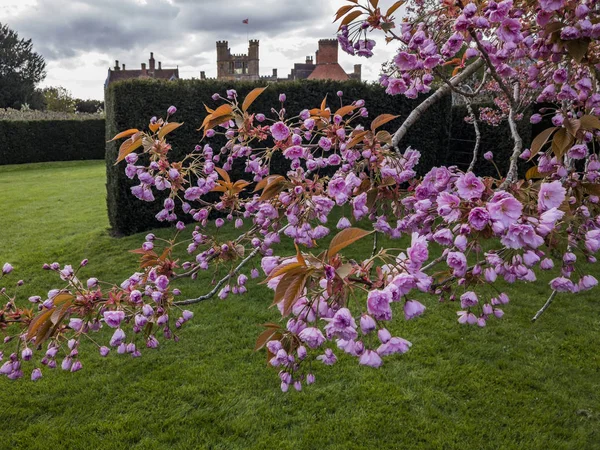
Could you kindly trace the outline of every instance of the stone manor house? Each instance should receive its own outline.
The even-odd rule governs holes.
[[[266,75],[260,75],[259,40],[249,40],[248,54],[231,54],[228,41],[216,41],[217,59],[217,80],[264,80],[268,82],[308,79],[324,79],[340,81],[352,79],[361,80],[361,64],[354,65],[353,72],[347,73],[340,65],[338,59],[339,52],[338,41],[334,39],[320,39],[318,43],[318,49],[313,57],[308,55],[303,63],[295,63],[289,74],[284,78],[279,78],[277,69],[273,69],[272,74]],[[170,80],[179,79],[179,68],[162,68],[162,64],[159,60],[157,67],[153,54],[151,52],[148,64],[141,63],[141,69],[126,69],[126,65],[119,66],[119,60],[115,61],[115,67],[109,68],[107,78],[105,82],[105,89],[111,82],[135,78],[150,78]],[[200,71],[200,79],[206,79],[205,71]]]

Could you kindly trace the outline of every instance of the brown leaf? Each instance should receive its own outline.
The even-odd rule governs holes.
[[[296,275],[303,272],[306,272],[307,266],[300,262],[294,262],[282,264],[274,268],[270,273],[266,280],[261,283],[266,284],[272,279],[282,275],[289,274]]]
[[[336,13],[336,14],[335,18],[333,22],[335,22],[351,10],[357,6],[350,5],[346,5],[341,7],[340,7]]]
[[[597,129],[600,129],[600,120],[598,117],[591,115],[585,115],[580,118],[581,128],[582,128],[589,131]]]
[[[384,114],[382,114],[373,120],[371,127],[372,132],[375,132],[376,129],[385,124],[399,117],[398,115]]]
[[[218,107],[211,115],[211,120],[214,120],[220,117],[226,116],[231,114],[233,111],[231,105],[227,104],[223,104]]]
[[[120,147],[118,156],[115,165],[124,160],[126,156],[134,151],[142,145],[142,137],[140,136],[135,139],[136,140],[129,139],[123,142]]]
[[[348,263],[342,265],[336,269],[336,274],[342,279],[343,279],[350,275],[353,269],[352,265]]]
[[[58,325],[67,314],[68,310],[71,305],[70,301],[64,303],[58,307],[54,309],[54,311],[50,318],[50,322],[51,321],[53,325]]]
[[[535,137],[531,145],[530,151],[531,153],[529,160],[530,162],[537,154],[541,149],[548,141],[551,136],[558,128],[556,127],[552,127],[542,131],[542,132]]]
[[[283,277],[279,283],[280,284],[284,281],[286,277],[290,277],[290,281],[286,288],[282,298],[283,302],[283,315],[286,316],[290,314],[294,305],[301,295],[304,290],[304,286],[308,278],[308,273],[292,276],[288,275]],[[279,285],[277,285],[277,290],[279,290]]]
[[[245,113],[252,104],[262,93],[266,88],[267,87],[259,87],[261,88],[256,88],[251,91],[246,97],[242,105],[242,111]]]
[[[391,145],[392,143],[392,137],[390,133],[384,130],[377,132],[376,137],[378,141],[386,143],[386,144]]]
[[[387,10],[386,15],[388,17],[395,12],[398,8],[404,4],[404,0],[401,0],[396,2]]]
[[[171,122],[163,126],[158,133],[158,138],[161,139],[168,134],[182,125],[183,125],[183,123]]]
[[[238,180],[233,184],[232,191],[235,194],[237,194],[241,192],[244,188],[250,184],[248,181],[242,180]]]
[[[282,177],[282,180],[276,180],[270,183],[263,191],[260,197],[260,200],[263,201],[270,199],[277,195],[284,189],[285,185],[285,178]]]
[[[301,264],[305,266],[306,266],[306,262],[304,257],[297,244],[295,242],[294,244],[297,252],[296,257],[297,261]]]
[[[137,129],[128,129],[128,130],[121,132],[116,135],[110,140],[107,142],[111,142],[124,137],[129,137],[138,132],[140,131]]]
[[[352,148],[364,139],[364,138],[368,133],[368,131],[362,131],[358,133],[348,142],[348,143],[346,147],[347,149],[351,149]]]
[[[600,196],[600,184],[588,183],[582,183],[583,188],[587,193],[591,195]]]
[[[587,54],[590,43],[591,42],[589,38],[579,38],[565,41],[565,45],[569,54],[572,56],[575,62],[580,63],[586,54]]]
[[[570,134],[575,137],[577,133],[581,127],[581,121],[578,119],[565,119],[564,122],[565,127],[569,133]]]
[[[358,17],[363,14],[361,11],[353,11],[345,16],[340,25],[338,29],[339,30],[343,27],[341,26],[347,25],[357,18]]]
[[[204,132],[203,137],[205,137],[208,131],[208,130],[212,129],[217,126],[230,121],[235,116],[231,115],[226,115],[228,116],[219,116],[219,117],[215,119],[210,121],[201,127],[199,130],[203,128],[204,128]]]
[[[282,334],[276,329],[271,328],[267,328],[266,330],[261,333],[257,339],[254,350],[258,351],[264,347],[269,341],[276,340],[281,340]]]
[[[342,117],[349,113],[352,113],[358,107],[354,105],[347,105],[338,109],[335,113],[335,115],[338,115]]]
[[[534,166],[527,170],[525,177],[527,180],[531,179],[544,178],[544,176],[540,174],[539,170],[537,166]]]
[[[284,176],[278,175],[272,175],[265,178],[264,178],[258,182],[254,190],[254,192],[256,192],[266,187],[271,183],[285,180]]]
[[[326,107],[327,95],[327,93],[323,100],[321,104],[320,110],[323,111],[325,111]]]
[[[225,182],[230,183],[231,181],[228,173],[224,169],[215,167],[215,169],[217,172]]]
[[[359,228],[353,228],[348,228],[341,231],[333,238],[331,242],[327,253],[329,258],[335,256],[339,251],[355,242],[364,237],[372,233],[373,232],[366,231]]]
[[[554,135],[552,142],[552,150],[555,155],[559,158],[563,156],[566,152],[572,145],[574,139],[564,128],[560,128]]]
[[[69,293],[62,293],[54,297],[53,302],[55,306],[71,300],[75,298],[74,297],[73,295]]]
[[[35,317],[30,323],[26,336],[26,340],[31,340],[35,336],[42,325],[48,321],[49,321],[51,316],[56,308],[54,308],[42,312]]]

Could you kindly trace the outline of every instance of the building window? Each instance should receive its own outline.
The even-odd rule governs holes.
[[[234,62],[234,73],[238,75],[247,74],[247,67],[245,62],[243,61],[239,61],[239,60]]]

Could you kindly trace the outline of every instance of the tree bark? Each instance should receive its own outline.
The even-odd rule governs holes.
[[[480,58],[468,66],[460,73],[451,79],[448,84],[444,84],[439,88],[430,96],[421,103],[413,110],[394,134],[392,141],[392,145],[396,151],[399,151],[399,143],[405,136],[408,131],[420,118],[425,112],[430,107],[447,94],[451,92],[453,86],[457,86],[466,80],[484,65],[484,60]]]

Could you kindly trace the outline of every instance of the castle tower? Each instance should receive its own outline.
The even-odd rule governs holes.
[[[248,75],[251,77],[259,77],[259,40],[249,40],[248,61]]]
[[[230,55],[230,51],[228,47],[228,41],[216,41],[217,55],[217,78],[219,79],[228,77],[230,74],[230,61],[231,57]]]

